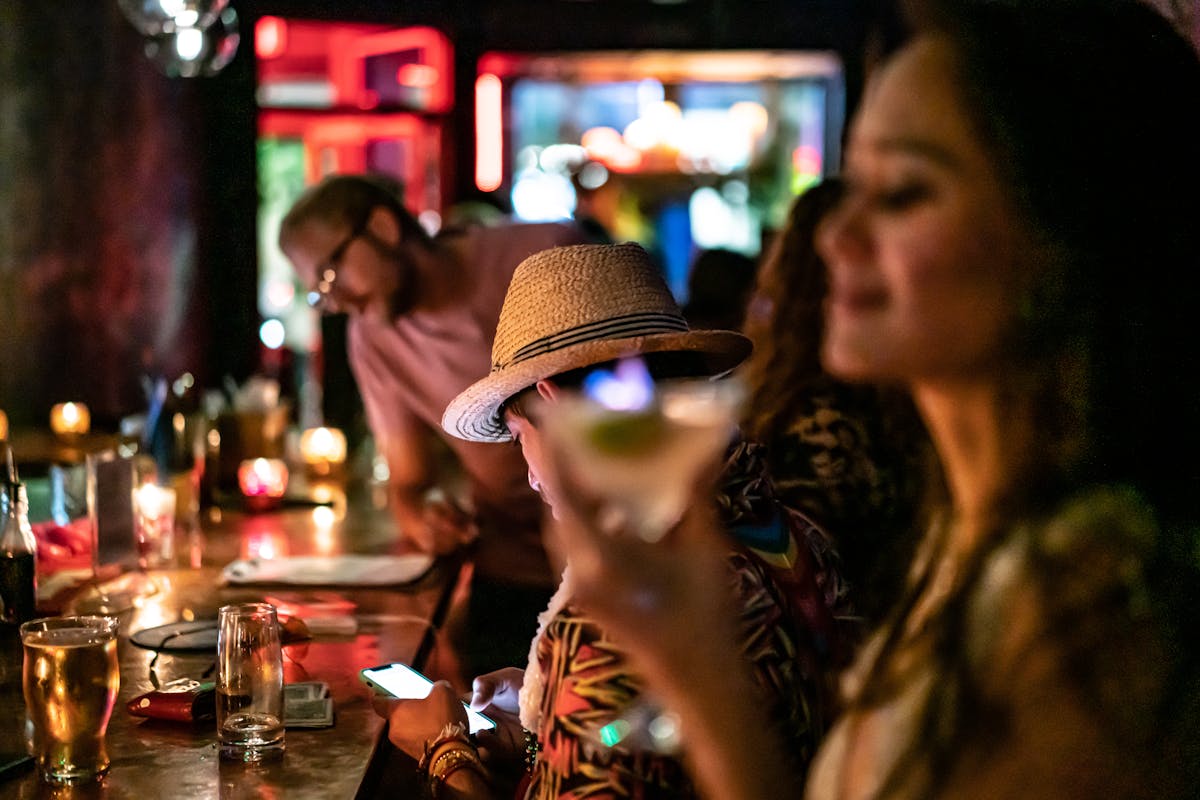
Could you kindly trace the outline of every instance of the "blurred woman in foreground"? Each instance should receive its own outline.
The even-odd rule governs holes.
[[[912,567],[906,592],[842,683],[848,708],[821,748],[805,791],[809,798],[944,797],[1193,797],[1197,792],[1196,550],[1200,416],[1196,414],[1193,284],[1200,257],[1200,65],[1191,46],[1145,4],[1093,2],[955,3],[920,21],[918,35],[877,73],[853,127],[846,158],[847,195],[818,235],[831,277],[823,361],[842,379],[907,384],[934,441],[947,488]],[[711,796],[726,799],[790,796],[799,791],[778,743],[761,730],[736,695],[747,669],[728,648],[675,650],[655,631],[729,625],[730,613],[705,587],[721,572],[707,520],[698,512],[681,527],[672,547],[651,548],[603,536],[579,513],[565,527],[579,565],[575,588],[641,662],[647,678],[681,715],[698,777]],[[1178,468],[1166,448],[1189,455]]]

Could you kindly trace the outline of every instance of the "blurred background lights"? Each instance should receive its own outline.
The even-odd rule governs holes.
[[[587,190],[594,190],[600,188],[608,180],[609,174],[607,169],[601,164],[597,162],[589,162],[580,169],[577,176],[577,180],[580,186]]]
[[[418,214],[418,221],[426,232],[431,236],[436,235],[441,229],[443,222],[441,214],[435,210],[431,209],[426,209]]]
[[[227,0],[120,0],[120,5],[126,16],[143,35],[145,54],[165,76],[187,78],[213,75],[221,71],[236,55],[240,38],[237,13]]]
[[[522,149],[516,156],[515,162],[516,170],[521,171],[535,170],[539,168],[540,161],[540,157],[543,147],[531,146]]]
[[[313,509],[312,516],[314,522],[319,529],[330,529],[336,521],[336,515],[333,509],[328,506],[321,505]]]
[[[722,196],[727,203],[732,206],[742,206],[747,204],[750,198],[749,187],[744,180],[729,180],[723,186],[721,192]]]
[[[118,0],[119,7],[131,24],[144,36],[156,36],[166,33],[172,33],[180,28],[187,27],[205,28],[213,22],[228,5],[229,0]]]
[[[479,76],[476,81],[476,184],[481,191],[492,191],[500,187],[503,181],[503,89],[501,79],[494,74],[486,73]]]
[[[185,372],[173,382],[172,389],[175,395],[182,396],[195,385],[195,381],[194,376],[189,372]]]
[[[267,319],[261,325],[259,331],[259,338],[263,345],[272,350],[278,349],[283,346],[285,339],[285,331],[283,323],[277,319]]]
[[[295,287],[291,281],[277,279],[270,282],[266,288],[266,304],[268,308],[280,311],[290,308],[295,298]]]
[[[645,364],[640,358],[634,357],[620,360],[612,371],[602,368],[592,371],[584,379],[583,390],[587,397],[609,409],[620,411],[636,411],[648,408],[653,401],[655,388],[653,380]]]
[[[650,150],[658,143],[658,132],[652,122],[644,117],[639,117],[628,124],[625,129],[623,135],[624,142],[629,146],[642,151]]]
[[[205,42],[203,32],[195,27],[181,27],[176,32],[174,38],[175,49],[179,58],[185,61],[194,61],[199,58],[203,51]]]
[[[636,97],[639,114],[644,113],[644,109],[652,105],[662,103],[665,99],[665,90],[661,81],[651,78],[641,80],[638,84],[636,92]]]
[[[273,59],[283,55],[287,48],[288,38],[288,31],[287,22],[282,18],[271,16],[260,17],[255,26],[255,54],[261,59]]]
[[[759,226],[751,209],[747,203],[750,195],[744,184],[739,189],[731,186],[728,196],[714,187],[702,187],[692,194],[689,201],[689,213],[691,224],[691,235],[697,247],[704,248],[724,247],[748,254],[757,253],[759,246]]]
[[[613,128],[601,126],[592,128],[584,132],[581,138],[581,144],[591,158],[601,161],[606,161],[624,145],[621,133]]]
[[[532,221],[552,221],[568,219],[573,215],[577,200],[575,191],[568,177],[562,174],[544,172],[531,168],[519,174],[514,183],[511,199],[514,211],[521,219]]]
[[[587,161],[587,152],[584,147],[578,145],[564,144],[554,144],[546,147],[542,150],[538,158],[538,164],[545,172],[561,172],[566,173],[571,172],[580,165]]]
[[[793,170],[792,191],[798,194],[820,181],[823,169],[822,153],[816,148],[810,145],[800,145],[792,152],[792,164]]]
[[[757,102],[749,101],[740,101],[733,104],[728,111],[730,117],[756,138],[761,137],[767,133],[769,122],[769,113],[763,105]]]
[[[398,68],[396,79],[398,84],[416,88],[428,88],[434,86],[439,80],[438,70],[430,65],[411,63]]]

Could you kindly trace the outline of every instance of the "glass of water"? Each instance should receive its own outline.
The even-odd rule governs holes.
[[[284,746],[283,690],[283,664],[280,629],[275,608],[269,604],[255,603],[221,607],[219,614],[218,642],[217,719],[221,758],[244,762],[257,762],[282,754]]]

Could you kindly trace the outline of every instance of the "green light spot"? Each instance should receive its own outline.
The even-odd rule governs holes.
[[[599,732],[601,742],[606,746],[611,747],[616,745],[629,734],[631,728],[630,723],[624,720],[617,720],[602,727]]]

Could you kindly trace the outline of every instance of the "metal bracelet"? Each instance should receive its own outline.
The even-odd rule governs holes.
[[[431,761],[439,749],[448,744],[455,742],[459,743],[474,751],[474,745],[468,735],[466,726],[462,723],[448,723],[435,738],[426,740],[424,744],[423,754],[418,762],[418,770],[427,774],[431,766]]]
[[[526,728],[522,727],[522,731],[524,740],[524,761],[527,771],[532,771],[535,767],[538,755],[542,748],[541,744],[534,733]]]
[[[444,750],[435,760],[429,771],[428,785],[429,793],[434,800],[439,797],[440,789],[454,773],[463,768],[468,768],[473,770],[482,777],[487,777],[481,761],[474,749],[456,745]]]

